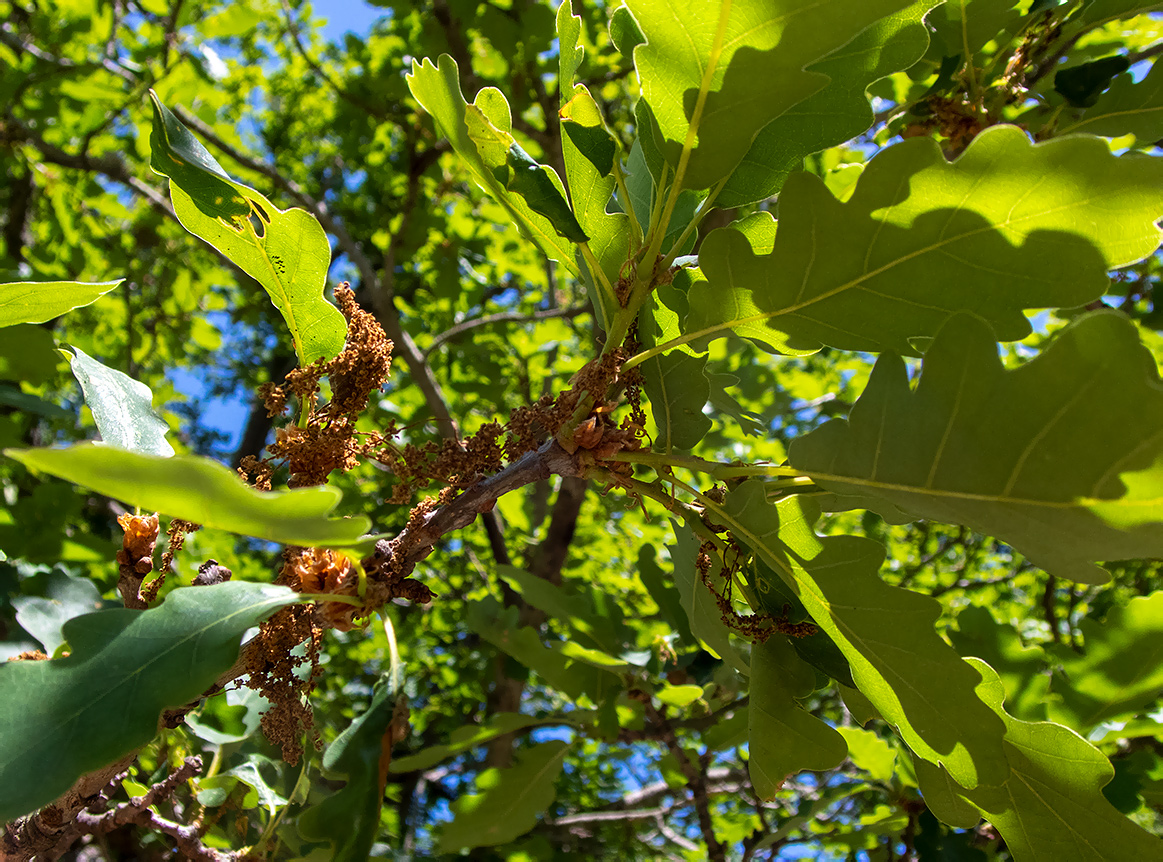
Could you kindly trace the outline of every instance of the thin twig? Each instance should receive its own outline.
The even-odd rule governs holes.
[[[560,318],[573,318],[590,311],[586,306],[542,310],[527,314],[516,312],[502,312],[464,321],[453,326],[436,336],[433,341],[424,352],[425,359],[446,343],[472,329],[483,326],[506,322],[520,324],[534,323],[549,319]]]

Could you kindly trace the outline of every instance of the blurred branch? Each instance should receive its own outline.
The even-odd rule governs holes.
[[[464,321],[453,326],[436,336],[431,344],[424,352],[425,359],[443,345],[466,332],[478,327],[507,322],[522,324],[533,323],[549,319],[560,318],[572,319],[589,311],[588,306],[542,310],[527,314],[516,312],[502,312]]]

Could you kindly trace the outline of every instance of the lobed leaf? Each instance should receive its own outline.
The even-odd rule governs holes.
[[[793,174],[781,193],[779,230],[771,254],[756,254],[745,237],[729,227],[711,232],[702,245],[699,260],[707,280],[690,293],[685,338],[696,341],[720,337],[730,329],[778,352],[800,352],[826,345],[851,350],[914,352],[909,339],[933,335],[952,314],[967,310],[987,319],[1001,340],[1018,340],[1031,333],[1023,309],[1080,306],[1103,294],[1108,284],[1107,270],[1145,258],[1159,246],[1163,199],[1153,190],[1163,183],[1163,165],[1153,158],[1115,158],[1101,139],[1073,136],[1034,145],[1017,127],[996,126],[983,131],[956,161],[949,163],[932,140],[917,138],[889,148],[870,161],[847,204],[838,202],[820,180],[808,174]]]
[[[1111,859],[1158,859],[1163,853],[1163,843],[1115,809],[1101,791],[1114,775],[1114,769],[1104,755],[1070,729],[1048,722],[1023,722],[1008,715],[1002,707],[1005,687],[985,662],[969,660],[982,673],[979,695],[1006,724],[1004,755],[1009,767],[1009,778],[1003,783],[967,790],[949,781],[947,776],[929,769],[917,769],[922,792],[933,813],[963,827],[977,820],[965,810],[971,806],[981,812],[1000,833],[1016,862],[1104,862]]]
[[[846,756],[848,749],[845,739],[833,728],[801,707],[797,699],[809,695],[815,688],[816,675],[814,670],[800,659],[786,638],[777,634],[752,647],[749,714],[749,753],[748,770],[755,793],[762,800],[773,800],[787,777],[805,769],[823,771],[837,766]]]
[[[287,324],[301,365],[335,357],[343,349],[347,325],[340,311],[322,296],[332,253],[325,234],[316,219],[303,209],[280,210],[255,190],[231,180],[207,151],[151,91],[154,109],[151,142],[151,166],[155,172],[170,178],[170,191],[175,213],[185,228],[211,245],[262,285]]]
[[[331,487],[304,488],[285,491],[262,492],[244,484],[234,472],[213,460],[197,456],[160,457],[117,449],[95,443],[83,443],[60,449],[5,449],[3,453],[29,467],[62,478],[132,505],[234,533],[285,544],[340,547],[360,545],[371,524],[364,515],[340,519],[327,517],[341,499],[341,492]]]
[[[1163,556],[1163,388],[1152,359],[1139,342],[1134,325],[1119,313],[1108,311],[1088,315],[1065,328],[1041,355],[1017,369],[1003,370],[989,326],[965,314],[948,322],[926,353],[920,383],[912,391],[904,363],[894,355],[883,355],[847,420],[833,420],[792,443],[789,460],[827,489],[851,497],[839,507],[876,507],[881,500],[924,518],[965,525],[1003,539],[1053,575],[1098,584],[1110,579],[1096,561]]]
[[[284,586],[229,581],[221,585],[176,589],[159,606],[145,611],[111,609],[72,618],[64,626],[63,633],[73,652],[66,658],[43,661],[15,661],[0,665],[0,721],[6,729],[0,740],[0,820],[9,821],[48,803],[67,790],[78,777],[126,755],[155,737],[160,711],[195,700],[237,659],[241,635],[279,609],[298,600],[298,594]]]
[[[674,353],[652,357],[640,366],[645,379],[643,385],[651,405],[651,415],[657,427],[656,450],[669,453],[675,449],[688,450],[697,445],[711,428],[713,422],[702,412],[710,395],[710,385],[703,372],[707,358]]]
[[[506,843],[535,827],[538,817],[555,801],[555,781],[562,769],[570,744],[559,739],[533,746],[518,753],[516,765],[506,769],[491,768],[479,773],[475,787],[485,792],[464,795],[451,804],[454,819],[443,827],[439,842],[440,852],[452,853],[464,847],[494,846]]]
[[[946,631],[953,646],[964,657],[973,657],[983,660],[997,672],[1005,688],[1007,711],[1015,717],[1025,720],[1045,720],[1050,683],[1046,655],[1041,647],[1024,645],[1016,629],[1011,625],[998,623],[987,608],[972,606],[963,609],[956,617],[958,629]]]
[[[46,322],[76,308],[90,304],[122,283],[123,279],[100,283],[62,282],[25,282],[0,284],[0,328],[26,323],[41,323]]]
[[[731,174],[764,126],[829,83],[827,77],[803,68],[839,48],[875,21],[908,5],[908,0],[700,0],[678,6],[664,0],[628,0],[627,5],[647,42],[634,48],[634,58],[644,98],[653,113],[660,137],[656,143],[673,169],[678,168],[684,147],[691,151],[682,181],[687,189],[707,189]]]
[[[165,437],[170,426],[152,410],[153,395],[148,386],[91,358],[80,349],[74,347],[69,359],[73,372],[80,384],[103,441],[107,444],[121,449],[162,457],[174,456],[174,450]]]
[[[1117,75],[1108,91],[1100,96],[1092,107],[1088,108],[1079,120],[1060,126],[1058,134],[1082,132],[1110,137],[1134,134],[1139,142],[1152,142],[1163,138],[1163,63],[1157,61],[1143,80],[1135,84],[1132,74]]]
[[[798,495],[769,505],[762,481],[751,479],[731,491],[723,506],[704,499],[710,517],[726,526],[793,590],[816,624],[844,654],[859,689],[920,757],[943,764],[965,786],[999,782],[1005,778],[1005,764],[1001,756],[1002,725],[974,692],[980,676],[937,635],[933,627],[941,611],[937,600],[885,584],[877,575],[885,553],[878,542],[851,536],[820,538],[812,528],[820,512]],[[757,582],[757,592],[768,593],[773,588]]]

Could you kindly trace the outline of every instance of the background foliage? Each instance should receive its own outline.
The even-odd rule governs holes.
[[[5,656],[50,655],[0,666],[0,813],[16,819],[74,787],[41,852],[144,858],[418,858],[469,853],[474,858],[1163,859],[1163,584],[1160,258],[1163,5],[1129,0],[859,0],[545,5],[531,0],[376,2],[363,31],[335,35],[306,2],[0,1],[0,447],[0,620]],[[287,420],[268,415],[269,386],[316,359],[335,361],[318,404],[338,405],[368,362],[330,297],[344,279],[395,345],[391,376],[365,409],[318,411],[311,391]],[[385,594],[380,570],[318,553],[300,591],[337,593],[313,615],[286,586],[281,543],[370,551],[387,537],[420,584]],[[324,487],[311,487],[291,445],[297,434],[347,442]],[[412,506],[448,487],[481,504],[424,534]],[[492,422],[528,428],[546,473],[524,472]],[[230,667],[240,637],[277,609],[290,626]],[[218,460],[263,485],[254,457],[281,450],[269,494],[242,486]],[[155,509],[162,514],[165,583],[151,587]],[[436,460],[447,439],[471,439],[474,461]],[[353,604],[395,596],[362,626],[349,626]],[[621,367],[619,384],[591,383],[598,355]],[[10,846],[45,819],[10,824]]]

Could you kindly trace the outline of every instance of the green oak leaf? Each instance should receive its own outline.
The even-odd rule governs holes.
[[[723,615],[709,587],[703,583],[696,567],[699,543],[693,531],[672,520],[676,544],[669,547],[673,568],[673,580],[681,598],[682,606],[686,614],[690,631],[704,647],[743,674],[747,675],[751,672],[746,662],[730,642],[730,632],[723,620]]]
[[[683,607],[681,595],[657,561],[655,548],[649,544],[645,544],[639,549],[638,562],[638,573],[644,587],[658,606],[661,617],[682,638],[689,643],[694,643],[694,637],[690,630],[686,612]]]
[[[923,18],[941,0],[918,0],[913,4],[878,21],[846,45],[811,66],[808,71],[827,74],[831,81],[821,90],[788,110],[762,129],[716,199],[719,207],[735,207],[762,200],[778,193],[788,175],[800,167],[804,156],[846,142],[872,127],[874,115],[865,90],[876,81],[913,65],[923,57],[929,44],[929,33]]]
[[[121,449],[168,458],[174,454],[174,449],[165,437],[170,426],[152,410],[153,395],[148,386],[115,369],[105,366],[76,347],[69,357],[73,372],[80,384],[103,441],[107,444]]]
[[[555,783],[561,772],[570,744],[561,740],[553,740],[519,751],[515,765],[506,769],[489,768],[481,772],[476,778],[476,789],[481,792],[463,795],[451,804],[454,819],[443,827],[439,842],[440,852],[451,853],[466,847],[495,846],[509,842],[533,828],[538,818],[555,800]]]
[[[1053,84],[1055,90],[1073,107],[1089,107],[1095,104],[1103,92],[1108,89],[1114,76],[1124,72],[1129,68],[1129,61],[1125,56],[1115,55],[1063,69],[1056,73]]]
[[[1007,715],[1002,706],[1005,690],[999,678],[985,662],[969,660],[983,674],[978,694],[1005,723],[1004,756],[1009,766],[1009,777],[1004,783],[967,790],[952,783],[942,771],[917,767],[922,792],[933,813],[954,825],[965,827],[977,822],[967,808],[975,808],[999,831],[1016,862],[1105,862],[1113,859],[1146,860],[1163,858],[1163,843],[1115,809],[1101,791],[1116,773],[1107,758],[1089,743],[1067,728],[1050,722],[1024,722]]]
[[[849,759],[859,768],[867,771],[874,780],[886,782],[891,780],[896,768],[897,750],[874,732],[855,727],[837,727],[837,731],[843,738],[847,745]]]
[[[889,353],[879,358],[867,387],[845,421],[837,418],[791,443],[790,462],[838,495],[853,495],[847,507],[876,507],[878,499],[922,517],[968,526],[1006,541],[1050,574],[1088,583],[1104,583],[1110,576],[1096,561],[1163,556],[1163,390],[1152,358],[1140,344],[1133,324],[1115,311],[1090,313],[1064,329],[1041,355],[1017,369],[1003,370],[992,331],[980,319],[964,314],[948,322],[926,353],[920,383],[912,390],[903,360]]]
[[[1023,14],[1018,0],[948,0],[929,15],[929,23],[934,31],[934,43],[944,56],[975,54],[987,43],[1004,30],[1012,31],[1022,24]]]
[[[1101,722],[1140,711],[1155,701],[1163,691],[1163,591],[1146,596],[1133,598],[1124,606],[1113,606],[1102,623],[1086,617],[1078,625],[1083,638],[1084,651],[1080,654],[1070,649],[1056,649],[1055,656],[1061,665],[1061,675],[1055,675],[1051,688],[1058,697],[1050,702],[1050,718],[1085,734]]]
[[[483,105],[478,101],[472,136],[465,118],[470,115],[469,106],[461,93],[457,63],[448,54],[439,56],[436,66],[429,59],[414,60],[407,82],[414,97],[433,118],[477,183],[503,207],[520,230],[528,236],[550,257],[576,276],[580,274],[575,261],[575,244],[561,234],[548,217],[534,211],[522,196],[510,191],[507,184],[511,168],[497,160],[495,144],[512,136],[504,121],[510,113],[506,102],[501,116],[496,105]],[[560,190],[560,179],[543,174],[556,190]],[[484,153],[478,146],[487,134],[491,142]],[[504,180],[499,180],[493,168],[503,168]],[[522,181],[535,181],[537,177],[524,177]]]
[[[458,728],[451,733],[446,743],[428,747],[414,754],[401,757],[393,758],[389,772],[395,774],[429,769],[444,760],[482,745],[500,736],[535,726],[568,724],[575,720],[572,715],[565,719],[556,716],[538,717],[520,713],[502,712],[491,715],[480,725],[470,724]]]
[[[160,711],[197,699],[237,659],[242,634],[281,608],[299,600],[298,594],[285,586],[230,581],[219,585],[176,589],[159,606],[146,610],[111,609],[72,618],[62,631],[73,652],[66,658],[43,661],[15,661],[0,665],[0,718],[6,730],[0,739],[0,820],[9,821],[48,803],[67,790],[77,778],[143,746],[156,735]]]
[[[96,443],[83,443],[60,449],[5,449],[3,453],[28,467],[47,473],[150,511],[156,511],[206,526],[274,542],[307,546],[362,546],[371,523],[364,515],[340,519],[327,517],[341,499],[341,492],[331,486],[264,492],[245,485],[234,471],[210,459],[198,456],[161,457],[122,450]]]
[[[1016,629],[1011,625],[998,623],[986,607],[971,606],[963,609],[957,616],[957,630],[948,630],[947,635],[953,646],[964,657],[976,657],[986,662],[999,674],[1006,691],[1007,711],[1015,717],[1025,720],[1044,720],[1050,683],[1046,655],[1041,647],[1024,645]]]
[[[1080,119],[1072,123],[1059,124],[1058,134],[1081,132],[1111,137],[1133,134],[1139,142],[1147,143],[1163,139],[1163,61],[1153,63],[1149,73],[1137,84],[1131,74],[1118,75],[1108,90],[1100,96],[1095,104],[1084,112]]]
[[[512,565],[498,565],[498,573],[528,604],[569,625],[571,629],[598,649],[610,653],[620,652],[627,639],[633,640],[633,636],[618,619],[601,615],[595,607],[592,590],[586,587],[579,587],[571,590]]]
[[[335,357],[343,349],[347,325],[340,311],[322,296],[332,253],[325,234],[315,217],[300,208],[280,210],[255,190],[231,180],[207,151],[151,91],[154,109],[151,139],[151,166],[154,171],[170,178],[170,192],[176,216],[186,229],[220,251],[262,286],[287,323],[301,365]]]
[[[53,336],[49,329],[35,324],[25,323],[7,327],[0,340],[0,380],[21,381],[34,385],[44,384],[57,375],[57,366],[61,358],[56,348]]]
[[[98,610],[111,603],[103,601],[94,583],[90,578],[77,578],[58,568],[48,573],[42,596],[20,595],[11,596],[10,601],[16,612],[16,621],[42,645],[44,652],[51,656],[66,641],[62,631],[64,625],[72,618]]]
[[[328,777],[346,779],[344,787],[302,813],[296,821],[300,835],[309,841],[326,841],[332,845],[332,860],[339,862],[361,862],[368,859],[380,827],[380,815],[387,772],[381,765],[385,757],[390,758],[393,741],[391,726],[395,701],[392,688],[387,679],[381,679],[375,686],[369,706],[328,747],[323,756],[322,768]]]
[[[1092,0],[1083,7],[1080,19],[1087,24],[1093,26],[1102,22],[1132,17],[1141,13],[1163,9],[1163,3],[1146,0]]]
[[[725,335],[729,329],[780,352],[815,350],[822,344],[852,350],[914,352],[908,339],[933,335],[953,312],[970,311],[988,320],[1001,340],[1020,340],[1032,331],[1022,309],[1080,306],[1105,293],[1109,269],[1141,260],[1159,247],[1160,232],[1154,221],[1163,214],[1163,166],[1157,159],[1113,156],[1103,140],[1074,135],[1035,145],[1015,126],[995,126],[981,133],[955,162],[948,162],[933,140],[916,138],[886,149],[868,163],[849,202],[839,203],[820,180],[806,173],[790,176],[781,194],[779,230],[771,254],[755,254],[745,237],[729,227],[711,232],[702,245],[699,260],[707,281],[690,294],[685,339],[697,342]]]
[[[752,648],[749,714],[749,773],[754,790],[761,800],[773,800],[788,776],[803,770],[823,771],[838,766],[848,751],[844,737],[833,728],[801,707],[797,700],[810,694],[815,688],[816,672],[801,660],[785,637],[777,634]]]
[[[702,411],[710,395],[710,385],[703,372],[707,357],[696,357],[675,353],[652,357],[640,366],[645,379],[643,386],[650,402],[650,413],[657,427],[657,436],[653,443],[658,451],[689,450],[700,442],[712,426],[712,421]]]
[[[681,181],[684,189],[707,189],[728,176],[748,151],[757,133],[775,118],[824,87],[829,78],[803,68],[840,47],[877,20],[910,4],[906,0],[699,0],[678,5],[663,0],[630,0],[626,3],[646,40],[633,50],[643,95],[657,122],[663,152],[672,169],[679,169],[683,148],[690,152]]]
[[[114,281],[95,283],[69,282],[34,282],[0,283],[0,328],[12,326],[23,323],[41,323],[46,322],[76,308],[90,304],[122,283],[123,279]]]
[[[579,43],[582,30],[581,17],[573,14],[571,0],[563,0],[558,7],[555,16],[556,29],[559,45],[558,57],[559,69],[558,86],[559,100],[564,104],[573,90],[574,78],[584,58],[584,50]]]
[[[896,726],[909,747],[926,760],[943,763],[962,784],[1000,783],[1007,773],[1001,754],[1002,724],[973,692],[980,678],[933,629],[942,607],[935,599],[885,584],[876,574],[884,558],[884,547],[877,542],[852,536],[821,538],[812,529],[820,511],[800,495],[769,504],[762,480],[751,479],[731,491],[724,505],[705,499],[708,516],[728,529],[793,589],[817,626],[826,633],[847,658],[854,681],[886,721]],[[759,593],[771,592],[771,587],[756,583]]]

